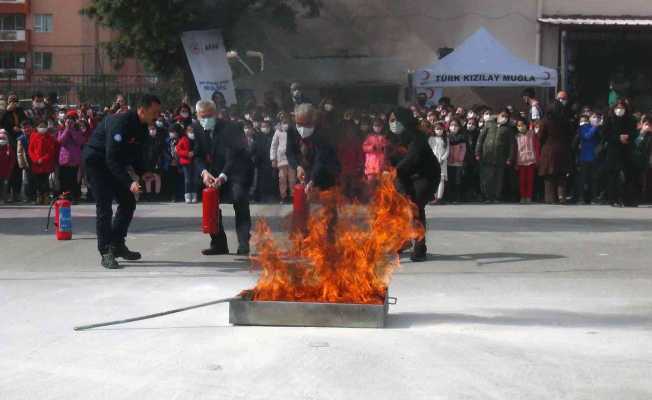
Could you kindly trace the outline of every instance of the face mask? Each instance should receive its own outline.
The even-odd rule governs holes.
[[[149,134],[151,137],[155,137],[157,133],[157,130],[155,129],[151,129],[149,130]]]
[[[476,126],[472,124],[468,124],[467,126],[467,130],[471,130],[469,131],[475,130]]]
[[[297,127],[297,130],[302,138],[305,138],[303,139],[310,137],[314,132],[314,127]]]
[[[485,122],[490,120],[491,119],[491,115],[489,114],[485,114],[484,116],[483,114],[483,119]]]
[[[8,144],[8,140],[6,139],[0,139],[0,146],[4,146]]]
[[[600,122],[600,120],[601,119],[593,117],[595,118],[591,118],[591,125],[594,126],[599,126]]]
[[[200,124],[204,130],[209,130],[209,131],[214,129],[216,122],[215,118],[211,117],[209,118],[203,118],[199,119]]]
[[[287,131],[289,128],[289,124],[281,124],[281,126],[280,126],[282,131],[287,132]]]
[[[373,130],[376,134],[380,134],[383,130],[383,127],[381,126],[375,126],[374,125]]]
[[[261,132],[265,134],[269,134],[271,132],[271,128],[267,127],[263,127],[265,128],[261,128]]]
[[[194,132],[191,132],[187,133],[187,135],[190,140],[194,140],[195,139],[195,135]]]
[[[34,108],[37,109],[41,109],[45,108],[45,104],[41,102],[36,102],[38,103],[34,103]]]
[[[245,129],[244,131],[245,135],[249,136],[253,136],[254,131],[252,130],[254,129]]]
[[[521,127],[518,127],[518,131],[521,133],[523,133],[527,132],[527,127],[523,126],[519,126]]]
[[[252,125],[254,129],[259,129],[260,127],[260,122],[253,122]]]
[[[164,126],[164,122],[162,121],[156,121],[156,123],[155,123],[158,128],[162,128]]]
[[[565,99],[558,99],[559,102],[564,106],[566,106],[568,101]]]
[[[540,132],[540,128],[539,127],[535,127],[534,130],[535,134],[538,134]]]
[[[177,137],[177,133],[175,132],[169,132],[169,137],[172,139],[176,139]]]
[[[435,135],[440,136],[442,136],[444,132],[442,131],[444,130],[438,129],[435,130]]]
[[[329,112],[333,111],[334,107],[332,104],[326,104],[325,103],[324,108],[327,112]]]
[[[615,112],[614,112],[617,117],[623,117],[625,114],[625,109],[621,108],[619,108],[615,109]]]
[[[470,112],[467,114],[467,118],[470,119],[475,118],[475,114],[474,112]]]
[[[400,135],[405,129],[405,128],[401,122],[397,121],[392,121],[394,122],[390,122],[389,127],[391,132],[397,135]]]
[[[583,126],[589,124],[589,122],[587,121],[582,121],[578,124],[581,126]]]
[[[449,123],[452,119],[452,116],[451,115],[447,115],[445,118],[445,122]]]
[[[499,125],[503,125],[506,124],[508,120],[506,119],[508,118],[503,117],[499,117],[497,118],[497,122]]]
[[[41,127],[37,129],[37,132],[43,134],[47,132],[48,130],[47,128],[43,128]]]
[[[296,90],[293,92],[293,96],[295,99],[299,99],[301,96],[302,92],[300,90]]]
[[[180,115],[182,118],[186,119],[191,115],[187,112],[181,112]]]
[[[451,133],[455,134],[459,132],[460,128],[459,126],[454,125],[449,128]]]
[[[58,116],[59,119],[61,120],[65,119],[66,114],[64,113],[59,113]]]

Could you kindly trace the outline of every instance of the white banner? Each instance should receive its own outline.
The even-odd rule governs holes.
[[[416,94],[418,95],[422,93],[426,95],[427,100],[426,105],[429,107],[437,106],[438,102],[443,96],[443,88],[425,87],[416,87]]]
[[[203,99],[210,99],[214,91],[219,91],[224,95],[227,105],[231,105],[236,103],[235,89],[231,69],[226,56],[226,51],[224,47],[222,36],[220,30],[207,30],[203,31],[194,31],[184,32],[181,37],[185,52],[192,70],[200,97]]]
[[[537,74],[531,73],[521,73],[517,74],[509,73],[437,73],[427,70],[419,70],[415,78],[415,85],[418,87],[527,87],[531,86],[546,87],[555,87],[557,83],[557,75],[554,71],[550,72],[544,71]]]

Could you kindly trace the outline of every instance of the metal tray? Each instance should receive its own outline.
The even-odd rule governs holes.
[[[385,295],[385,303],[381,305],[369,304],[326,303],[291,302],[273,301],[252,301],[244,297],[229,302],[229,322],[234,325],[265,326],[287,326],[320,327],[365,328],[384,328],[388,313],[389,305],[396,304],[396,298]]]

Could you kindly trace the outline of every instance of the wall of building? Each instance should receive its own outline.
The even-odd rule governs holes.
[[[536,61],[538,0],[326,0],[319,18],[299,18],[299,34],[289,33],[275,27],[254,30],[250,21],[243,21],[235,48],[239,50],[252,49],[264,51],[266,59],[266,71],[253,77],[246,76],[238,79],[238,86],[255,89],[259,93],[268,88],[282,87],[295,79],[319,87],[334,85],[337,80],[343,85],[370,84],[392,84],[404,86],[407,80],[407,71],[416,69],[437,59],[437,48],[457,46],[483,25],[516,55],[532,62]],[[606,0],[542,0],[542,14],[629,15],[648,15],[650,0],[621,0],[617,2]],[[464,105],[483,102],[503,105],[509,99],[518,98],[516,90],[459,89],[446,92]],[[541,64],[557,69],[559,62],[559,31],[558,27],[542,26]],[[347,63],[354,66],[335,78],[330,74],[322,73],[327,79],[318,79],[310,70]],[[365,57],[384,67],[374,68],[372,75],[361,61],[356,69],[353,56]]]

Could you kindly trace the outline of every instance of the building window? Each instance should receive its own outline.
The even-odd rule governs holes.
[[[33,28],[34,32],[53,32],[53,16],[50,14],[38,14],[34,16],[34,24]]]
[[[33,70],[38,71],[46,71],[52,69],[52,53],[48,52],[33,52],[32,63]]]
[[[26,54],[22,53],[0,52],[0,69],[25,69]]]
[[[21,14],[12,15],[9,14],[5,15],[0,15],[0,31],[6,31],[25,30],[25,16]]]

